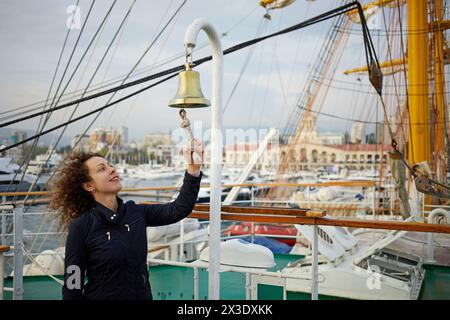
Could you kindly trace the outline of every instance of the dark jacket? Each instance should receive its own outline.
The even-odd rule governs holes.
[[[97,202],[94,208],[84,213],[70,224],[66,244],[64,285],[62,291],[63,299],[152,299],[147,263],[147,244],[146,227],[168,225],[179,221],[188,216],[191,212],[196,202],[199,190],[202,173],[196,178],[185,171],[184,181],[177,199],[170,203],[145,205],[129,201],[125,203],[118,197],[118,209],[116,213]],[[85,273],[88,281],[84,285]]]

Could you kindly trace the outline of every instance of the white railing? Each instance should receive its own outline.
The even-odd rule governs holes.
[[[324,278],[321,274],[321,279],[308,277],[309,276],[303,276],[288,274],[280,272],[273,272],[262,269],[220,265],[220,272],[236,272],[245,274],[246,278],[246,300],[254,299],[256,295],[254,290],[257,290],[257,286],[252,283],[252,275],[273,277],[279,279],[294,279],[309,280],[313,282],[314,279],[319,283],[324,281]],[[194,270],[193,285],[194,283],[194,300],[199,300],[199,269],[207,269],[209,264],[207,262],[197,261],[189,263],[187,262],[170,261],[158,259],[149,259],[148,261],[151,263],[171,266],[175,266],[191,268]],[[283,300],[286,300],[286,282],[282,283],[283,291]]]
[[[13,288],[4,288],[4,291],[12,291],[14,299],[23,299],[23,273],[24,255],[23,241],[24,237],[29,236],[37,237],[40,236],[62,236],[64,232],[32,232],[23,234],[23,221],[24,217],[38,215],[51,214],[51,212],[44,211],[36,212],[23,212],[22,206],[14,209],[10,206],[0,206],[1,219],[2,223],[1,233],[2,245],[7,245],[6,241],[7,237],[14,236],[13,247],[13,251],[4,255],[7,256],[12,256],[14,260],[14,273]],[[318,286],[320,274],[318,273],[317,228],[317,224],[314,228],[314,236],[312,246],[312,275],[306,280],[311,280],[311,287],[312,299],[318,299]],[[248,297],[254,296],[249,288],[251,285],[252,275],[256,274],[268,276],[275,276],[281,279],[292,278],[300,278],[295,276],[279,274],[279,272],[257,271],[237,267],[226,270],[245,273],[247,282],[246,288]],[[221,240],[246,237],[251,236],[253,241],[255,237],[292,238],[298,238],[297,235],[256,234],[252,231],[245,234],[221,237]],[[178,261],[170,261],[158,259],[150,259],[149,262],[162,264],[184,266],[194,268],[194,281],[198,281],[198,269],[204,267],[196,267],[189,263]],[[182,254],[186,245],[205,241],[204,239],[196,240],[185,240],[185,237],[181,236],[179,242],[173,242],[169,244],[179,246],[180,250],[179,260],[183,258]],[[263,200],[255,199],[253,187],[251,192],[252,196],[250,200],[238,201],[232,203],[248,203],[253,205],[268,202]],[[7,233],[6,228],[6,223],[7,217],[12,217],[14,224],[14,233]],[[428,243],[429,261],[433,258],[432,251],[434,251],[433,238]],[[376,203],[376,192],[373,192],[373,197],[371,200],[372,208],[375,209]],[[32,252],[26,251],[27,258],[41,254],[40,252]],[[289,201],[270,201],[273,203],[277,203],[289,205]],[[200,226],[209,225],[209,221],[199,221]],[[183,224],[180,224],[180,236],[183,235]],[[436,206],[426,206],[431,210],[436,208]],[[169,243],[165,242],[157,245],[166,245]],[[252,230],[254,231],[254,223],[252,223]],[[426,210],[424,205],[424,212],[431,212]],[[197,298],[198,296],[198,282],[197,285]],[[315,204],[311,200],[309,204]],[[284,287],[284,298],[285,296],[285,285]],[[367,203],[358,203],[361,204],[367,205]],[[449,205],[445,209],[450,209]],[[52,254],[56,256],[60,254]],[[1,277],[3,281],[3,275]]]

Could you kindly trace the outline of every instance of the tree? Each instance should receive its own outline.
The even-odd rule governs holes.
[[[154,161],[156,157],[154,152],[151,152],[150,155],[150,159],[152,167],[153,165],[153,161]]]
[[[34,159],[37,155],[41,154],[45,154],[47,151],[48,147],[36,146],[36,147],[31,153],[31,157],[28,159]],[[26,144],[22,145],[22,157],[21,161],[25,160],[24,159],[28,154],[31,150],[32,146],[32,144]]]

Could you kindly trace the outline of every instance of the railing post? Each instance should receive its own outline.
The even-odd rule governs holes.
[[[428,242],[427,245],[427,263],[435,263],[436,261],[434,258],[434,235],[432,232],[428,232],[427,235]]]
[[[199,271],[197,267],[194,267],[194,300],[199,300]]]
[[[314,232],[312,248],[312,279],[311,298],[313,300],[318,300],[318,225],[314,225]]]
[[[3,252],[0,251],[0,300],[3,300],[4,282],[4,257]]]
[[[372,203],[373,219],[371,220],[376,220],[375,216],[376,214],[376,198],[377,200],[376,191],[376,186],[374,181],[373,192],[373,199]],[[372,238],[373,244],[375,241],[375,232],[372,232]]]
[[[184,259],[184,220],[183,218],[180,222],[180,236],[179,257],[179,261],[183,261]]]
[[[2,223],[1,232],[1,245],[6,245],[6,219],[5,210],[2,209],[1,212],[1,225]]]
[[[251,225],[251,243],[254,243],[254,223],[252,220]],[[252,185],[251,187],[251,205],[253,208],[254,204],[254,190]]]
[[[247,271],[245,274],[245,282],[246,296],[246,300],[250,300],[251,298],[251,277],[249,273]]]
[[[254,204],[254,189],[252,184],[251,189],[251,205],[253,208]]]
[[[373,215],[373,220],[375,220],[376,208],[376,187],[374,183],[373,190],[373,201],[372,205]]]
[[[0,301],[3,300],[4,296],[4,253],[8,251],[9,251],[10,248],[7,246],[0,246]]]
[[[444,209],[442,208],[436,208],[429,213],[428,220],[428,224],[438,223],[440,222],[435,222],[436,217],[442,217],[446,220],[445,223],[450,223],[450,213]],[[434,233],[432,232],[428,232],[427,235],[427,262],[430,263],[435,263],[436,261],[434,258]]]
[[[393,206],[394,200],[394,193],[393,188],[390,188],[389,197],[389,203],[390,209],[389,207],[390,213],[390,219],[393,219],[393,210],[394,204]],[[391,180],[389,184],[391,186],[393,183]]]
[[[311,209],[310,202],[310,187],[308,184],[307,188],[307,192],[308,190],[307,195],[307,208],[310,209]]]
[[[251,224],[251,243],[254,243],[254,239],[255,227],[254,221],[252,221]]]
[[[13,300],[23,300],[23,207],[17,207],[14,211],[14,266],[14,274],[13,285],[14,289]]]

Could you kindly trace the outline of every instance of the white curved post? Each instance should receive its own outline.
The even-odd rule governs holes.
[[[446,223],[450,223],[450,213],[445,210],[445,209],[441,208],[437,208],[433,210],[429,213],[428,219],[428,223],[433,224],[431,223],[435,223],[434,220],[437,216],[441,216],[446,218]],[[428,240],[427,251],[427,262],[430,263],[435,263],[436,261],[434,258],[434,234],[430,232],[427,235]]]
[[[211,131],[211,163],[210,210],[209,261],[208,296],[210,300],[218,300],[220,297],[220,246],[221,221],[221,176],[223,135],[222,134],[222,93],[223,55],[220,41],[216,32],[210,23],[203,19],[195,19],[189,26],[186,31],[184,41],[186,47],[191,48],[195,47],[198,34],[202,30],[206,33],[211,44],[212,48],[212,63],[213,67],[212,80],[212,90]]]

